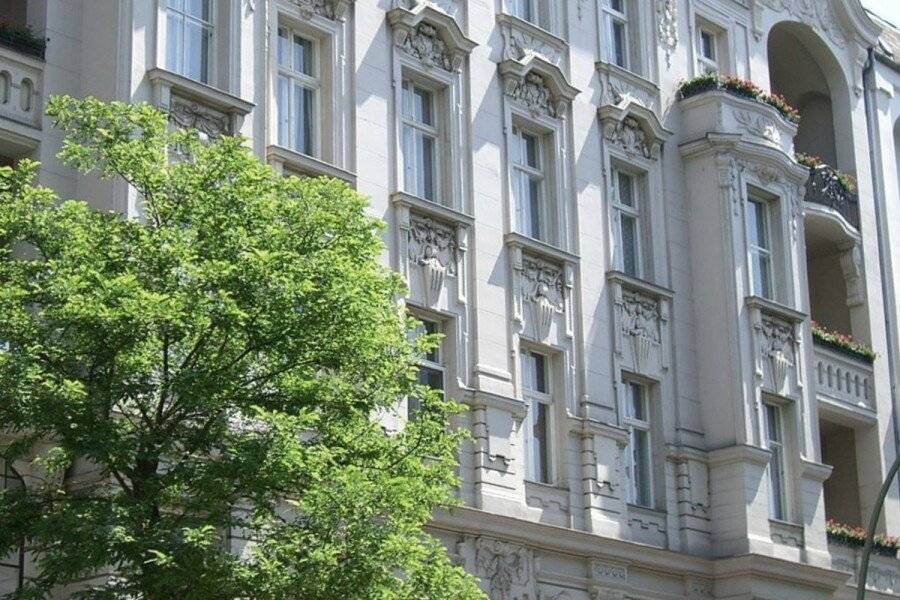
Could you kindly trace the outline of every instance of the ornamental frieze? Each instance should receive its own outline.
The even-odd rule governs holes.
[[[405,52],[421,61],[426,67],[437,66],[451,73],[454,69],[454,62],[452,54],[434,26],[428,23],[422,22],[413,31],[403,36],[403,40],[399,45]]]
[[[411,266],[418,266],[422,271],[425,301],[429,304],[434,304],[440,296],[447,276],[454,277],[457,271],[458,245],[455,230],[430,218],[411,215],[407,242],[408,248],[407,253]]]
[[[632,117],[626,117],[621,121],[607,121],[604,125],[604,137],[607,141],[623,150],[629,156],[641,156],[648,159],[657,159],[659,152],[659,143],[651,139],[645,132],[638,121]]]
[[[533,596],[532,556],[530,551],[524,546],[489,538],[479,537],[476,542],[476,571],[481,580],[487,584],[488,595],[491,600],[524,600]]]
[[[229,118],[226,114],[212,109],[193,101],[177,97],[173,95],[171,99],[168,114],[170,122],[178,127],[194,129],[211,138],[216,138],[230,133]]]
[[[557,117],[559,113],[559,108],[550,89],[541,75],[531,72],[522,79],[507,79],[507,95],[535,113],[544,113],[551,117]]]

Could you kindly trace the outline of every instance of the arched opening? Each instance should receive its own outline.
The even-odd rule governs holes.
[[[14,592],[22,587],[24,576],[24,546],[22,546],[5,556],[0,556],[0,596]],[[11,491],[25,490],[24,479],[4,460],[0,458],[0,493]]]

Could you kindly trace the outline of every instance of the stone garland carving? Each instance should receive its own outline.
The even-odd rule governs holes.
[[[736,121],[743,126],[751,134],[773,142],[777,142],[777,130],[773,122],[760,115],[754,115],[748,111],[738,110],[734,110],[732,113]]]
[[[405,36],[400,46],[405,52],[421,61],[427,67],[437,66],[451,73],[454,69],[454,62],[452,54],[434,26],[428,23],[422,22],[414,30]]]
[[[559,112],[556,100],[541,75],[531,72],[526,75],[524,79],[507,78],[507,95],[522,104],[534,113],[544,113],[554,118],[558,116]]]
[[[513,27],[507,23],[502,30],[504,41],[504,60],[510,60],[521,61],[531,55],[540,57],[552,64],[558,64],[563,55],[560,48],[529,32]]]
[[[641,127],[638,121],[632,117],[626,117],[620,122],[607,122],[604,126],[604,139],[618,146],[630,156],[638,155],[648,159],[657,159],[659,151],[659,144],[651,140]]]
[[[292,0],[292,2],[299,10],[303,18],[309,19],[316,15],[332,20],[341,20],[343,17],[352,0]]]
[[[768,362],[772,376],[772,381],[775,391],[780,391],[786,382],[789,369],[793,367],[793,363],[790,358],[793,354],[794,335],[793,326],[788,322],[772,317],[763,316],[760,323],[756,327],[760,335],[760,354],[763,361]]]
[[[408,256],[410,263],[421,267],[425,289],[425,300],[430,304],[436,303],[444,284],[445,276],[456,276],[458,246],[455,232],[451,228],[428,217],[411,216],[408,234]]]
[[[660,344],[660,323],[661,319],[658,300],[649,296],[638,292],[623,290],[621,304],[622,332],[631,339],[635,368],[639,370],[649,362],[650,354],[653,346]]]
[[[658,19],[658,29],[659,39],[663,47],[666,61],[667,68],[671,68],[672,64],[672,57],[677,47],[679,41],[677,23],[677,0],[659,0],[657,5]]]
[[[623,585],[627,583],[628,575],[626,566],[618,564],[613,564],[595,560],[591,566],[591,577],[593,581],[602,583]]]
[[[564,311],[564,287],[563,272],[558,266],[538,258],[522,257],[522,290],[523,300],[530,303],[532,307],[532,328],[536,339],[543,340],[548,337],[554,314]]]
[[[525,600],[532,586],[531,559],[530,553],[527,548],[523,546],[489,538],[479,537],[476,542],[476,570],[482,581],[487,583],[489,597],[493,600]],[[518,594],[524,589],[524,594]]]
[[[757,0],[776,12],[787,12],[801,22],[810,24],[819,29],[838,47],[843,48],[847,47],[847,39],[832,6],[832,2],[824,0]]]
[[[173,97],[169,109],[169,120],[178,127],[195,129],[211,138],[215,138],[228,133],[230,129],[227,115],[207,108],[193,101]]]

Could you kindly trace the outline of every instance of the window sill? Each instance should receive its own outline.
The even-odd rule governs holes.
[[[559,262],[573,264],[579,262],[579,256],[562,249],[549,243],[538,240],[517,232],[510,232],[505,235],[505,241],[508,246],[515,246],[527,250],[533,253],[554,259]]]
[[[441,221],[450,222],[469,227],[474,224],[474,217],[456,209],[439,204],[402,191],[396,191],[391,196],[391,200],[393,204],[414,209],[415,211],[437,219]]]
[[[659,86],[647,77],[609,62],[599,61],[595,63],[596,70],[600,73],[604,90],[602,97],[601,104],[618,104],[634,92],[627,87],[632,87],[637,93],[637,97],[633,99],[638,101],[646,107],[652,109],[656,106],[660,91]]]
[[[769,518],[770,534],[773,543],[792,547],[801,548],[805,547],[804,530],[802,525],[778,519]]]
[[[540,41],[550,45],[561,57],[564,54],[568,46],[568,42],[564,39],[539,25],[528,21],[520,17],[506,13],[501,13],[497,15],[497,21],[502,27],[505,23],[509,27],[524,31]],[[548,60],[552,57],[545,56]]]
[[[165,87],[176,90],[180,93],[204,104],[231,114],[245,116],[254,108],[255,104],[230,93],[210,85],[196,81],[162,68],[155,68],[148,71],[147,76],[156,88]]]
[[[352,187],[356,188],[357,180],[355,173],[350,172],[324,161],[289,149],[278,145],[269,145],[266,150],[267,163],[278,166],[283,170],[302,176],[324,176],[339,179],[346,182]]]
[[[660,286],[640,278],[638,278],[617,270],[612,270],[607,272],[607,280],[611,282],[617,283],[626,288],[638,290],[652,297],[670,299],[674,298],[674,291],[666,287]]]
[[[773,300],[754,295],[747,297],[745,301],[748,308],[755,308],[766,314],[775,316],[789,322],[800,323],[806,319],[807,315],[801,312]]]

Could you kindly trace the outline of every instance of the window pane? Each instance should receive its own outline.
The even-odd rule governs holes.
[[[618,202],[623,205],[631,207],[635,207],[634,187],[634,177],[626,173],[619,171],[617,173],[618,195]]]
[[[290,82],[288,78],[281,76],[278,79],[277,105],[276,109],[278,113],[278,143],[283,146],[287,147],[291,147],[290,134],[290,122],[289,118],[290,112]]]
[[[198,22],[188,19],[185,23],[185,36],[186,52],[184,60],[185,76],[198,80],[205,83],[208,78],[210,31]]]
[[[625,32],[625,25],[619,21],[611,20],[610,51],[611,57],[614,63],[624,68],[628,68],[627,53],[627,46]]]
[[[415,131],[411,126],[405,125],[402,131],[402,141],[404,176],[404,188],[406,192],[417,195],[415,159],[416,154],[415,141]]]
[[[753,292],[764,298],[770,298],[773,296],[772,283],[771,265],[769,256],[757,250],[751,251],[752,264],[753,286]]]
[[[423,198],[434,201],[436,199],[435,188],[435,140],[429,136],[421,134],[422,141],[421,148],[422,154],[421,159],[422,171],[421,176],[422,186],[420,194]]]
[[[706,59],[715,60],[715,39],[713,35],[705,31],[701,31],[701,53]]]
[[[752,200],[748,203],[749,213],[748,217],[749,225],[749,233],[751,243],[761,248],[769,248],[767,224],[766,204],[763,202]]]
[[[637,429],[632,429],[631,443],[632,449],[634,503],[643,506],[651,506],[651,492],[649,432]]]
[[[428,91],[415,86],[413,97],[413,116],[417,121],[426,125],[433,126],[434,122],[432,103],[432,94]]]
[[[310,156],[313,152],[313,116],[314,104],[313,91],[295,82],[293,92],[293,112],[291,116],[293,125],[294,145],[293,149]]]
[[[529,22],[534,22],[533,0],[512,0],[512,14]]]
[[[278,41],[277,54],[279,66],[290,68],[290,61],[289,40],[287,31],[283,28],[278,28]]]
[[[539,141],[537,137],[524,133],[523,138],[525,152],[526,162],[528,166],[536,169],[540,169],[540,156]]]
[[[766,404],[765,406],[766,437],[767,441],[780,442],[780,425],[779,412],[777,407],[772,405]]]
[[[771,517],[777,519],[784,519],[784,509],[783,468],[782,469],[783,459],[781,446],[772,448],[772,455],[769,466],[770,492],[770,505]]]
[[[626,385],[626,414],[631,418],[642,421],[647,421],[644,390],[643,386],[637,383],[629,382]]]
[[[314,76],[313,45],[310,40],[295,35],[293,39],[293,69],[310,76]]]
[[[609,0],[609,7],[614,10],[621,13],[625,12],[624,0]]]
[[[182,60],[183,54],[183,26],[184,22],[183,17],[169,10],[167,17],[167,30],[166,34],[167,54],[167,68],[172,71],[178,73],[183,73],[183,68]]]
[[[443,391],[444,387],[443,378],[443,372],[437,369],[426,367],[421,367],[419,371],[418,380],[420,384],[425,385],[433,389]]]
[[[523,386],[525,390],[546,393],[548,392],[546,377],[546,358],[542,355],[528,351],[523,351],[522,356]]]
[[[543,216],[541,192],[541,183],[538,179],[528,178],[528,184],[529,220],[527,233],[532,237],[538,239],[542,239],[543,235]]]
[[[211,20],[211,4],[210,0],[184,0],[185,12],[189,15],[207,22]]]
[[[168,7],[179,11],[183,11],[184,5],[184,0],[168,0]]]
[[[531,409],[534,413],[532,421],[531,444],[531,461],[534,466],[533,479],[539,482],[550,483],[549,454],[549,405],[539,402],[533,402]]]
[[[639,252],[638,248],[639,238],[637,221],[634,217],[622,213],[620,217],[622,252],[622,268],[625,273],[632,276],[640,276],[639,261]]]

